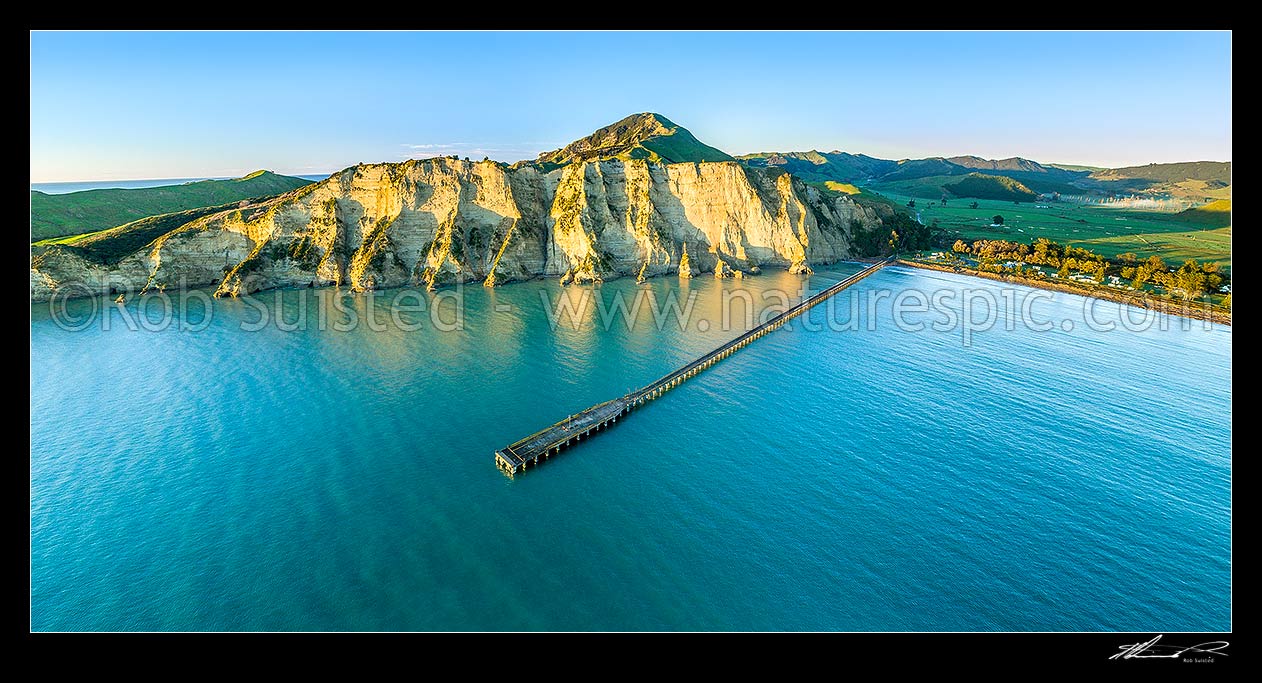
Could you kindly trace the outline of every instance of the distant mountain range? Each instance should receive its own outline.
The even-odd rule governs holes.
[[[808,182],[821,182],[830,181],[851,183],[868,181],[884,176],[897,168],[898,162],[868,156],[837,151],[828,152],[808,151],[804,152],[768,152],[744,155],[736,158],[746,166],[758,168],[781,168],[798,176]]]
[[[739,156],[741,162],[754,168],[782,168],[810,182],[820,183],[833,182],[854,184],[932,199],[942,196],[1002,199],[1029,201],[1041,194],[1140,194],[1167,195],[1203,201],[1230,198],[1231,162],[1192,162],[1160,164],[1113,169],[1043,163],[1019,157],[991,160],[975,156],[936,157],[895,161],[837,151],[821,152],[812,150],[804,152],[764,152]]]

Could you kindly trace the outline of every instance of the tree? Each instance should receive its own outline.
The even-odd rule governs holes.
[[[910,208],[915,208],[916,204],[915,200],[913,199],[908,201],[907,206]]]
[[[1141,289],[1144,284],[1151,278],[1152,272],[1150,267],[1146,264],[1134,268],[1134,279],[1131,286],[1135,289]]]
[[[999,215],[994,215],[992,218],[992,224],[999,225],[1004,225],[1004,220],[1003,216]]]
[[[1136,254],[1128,252],[1121,254],[1117,257],[1122,263],[1128,265],[1133,266],[1138,261]]]
[[[1060,245],[1046,238],[1040,237],[1035,240],[1033,244],[1033,252],[1034,256],[1030,262],[1045,264],[1055,267],[1059,266],[1061,249]]]
[[[953,251],[957,253],[969,253],[969,246],[963,240],[957,239],[952,248]]]
[[[969,205],[970,210],[971,209],[975,209],[979,208],[979,203],[975,201]]]

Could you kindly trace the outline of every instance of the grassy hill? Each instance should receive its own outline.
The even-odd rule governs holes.
[[[942,158],[919,159],[897,161],[897,166],[880,178],[880,182],[890,182],[928,178],[938,176],[961,175],[968,173],[967,169],[952,163]]]
[[[1108,170],[1104,167],[1070,164],[1050,163],[1044,165],[1047,167],[1076,172],[1091,172]]]
[[[879,183],[872,187],[883,191],[916,198],[937,200],[943,197],[989,199],[1006,201],[1033,202],[1039,194],[1018,180],[1002,176],[978,173],[972,173],[964,176],[952,175],[943,175],[923,177]]]
[[[1210,262],[1231,268],[1231,227],[1223,227],[1218,229],[1170,232],[1144,233],[1079,241],[1074,245],[1087,248],[1094,252],[1110,257],[1115,257],[1122,253],[1134,253],[1144,256],[1155,254],[1160,256],[1169,264],[1178,264],[1187,259]]]
[[[1175,183],[1188,180],[1217,181],[1223,183],[1231,183],[1231,162],[1196,161],[1190,162],[1156,164],[1100,170],[1091,174],[1091,178],[1104,181],[1126,179],[1139,179],[1165,183]]]
[[[940,187],[950,182],[942,178],[981,173],[989,177],[1004,177],[1014,179],[1020,185],[1036,194],[1047,193],[1075,194],[1084,191],[1072,183],[1087,173],[1046,166],[1020,157],[996,160],[989,160],[974,156],[959,156],[948,158],[938,157],[900,161],[886,173],[873,181],[879,186],[887,186],[896,191],[927,197],[933,192],[926,189],[915,191],[911,188],[933,185]],[[976,187],[963,196],[1000,196],[995,188],[985,188],[970,180],[960,187]],[[1017,194],[1025,195],[1025,191],[1017,190]],[[1007,185],[1010,190],[1016,186]]]
[[[1157,194],[1199,200],[1229,199],[1231,195],[1231,162],[1199,161],[1138,166],[1093,171],[1080,185],[1099,192]]]
[[[825,181],[824,184],[825,188],[848,195],[856,195],[861,193],[861,189],[851,183],[841,183],[834,181]]]
[[[1030,202],[1035,200],[1038,194],[1017,180],[1008,177],[983,174],[979,173],[970,173],[957,181],[944,184],[944,189],[957,197],[1002,200],[1022,202]]]
[[[667,163],[717,161],[729,161],[733,158],[724,152],[701,142],[687,130],[659,114],[645,112],[629,116],[597,131],[558,150],[541,154],[535,163],[552,167],[580,161],[604,159],[647,159],[651,161]]]
[[[70,237],[47,239],[34,244],[38,247],[60,245],[72,249],[92,261],[105,264],[112,264],[143,247],[159,237],[198,218],[222,211],[238,208],[242,202],[230,202],[225,204],[151,216],[109,229]]]
[[[1232,204],[1230,199],[1221,199],[1202,206],[1185,210],[1177,214],[1180,218],[1190,224],[1198,225],[1213,228],[1229,227],[1231,223]]]
[[[267,171],[258,171],[242,178],[225,180],[208,180],[175,185],[136,189],[103,189],[51,195],[31,190],[31,238],[33,242],[53,238],[97,232],[147,217],[184,211],[254,198],[272,196],[310,184],[309,180],[280,175]]]
[[[870,186],[883,193],[890,193],[920,199],[939,200],[945,193],[943,187],[945,183],[954,181],[958,178],[954,176],[942,175],[880,183]]]
[[[1230,162],[1192,162],[1138,166],[1112,169],[1068,164],[1044,164],[1024,158],[987,159],[975,156],[934,157],[894,161],[840,152],[764,152],[737,157],[743,164],[753,167],[779,167],[813,183],[833,182],[866,185],[916,197],[938,198],[947,184],[956,185],[956,196],[983,197],[1027,197],[1027,191],[1035,194],[1090,195],[1096,196],[1137,194],[1155,196],[1170,196],[1199,202],[1231,198]],[[979,173],[989,177],[1004,177],[1018,182],[1008,183],[951,180],[953,176],[967,176]]]

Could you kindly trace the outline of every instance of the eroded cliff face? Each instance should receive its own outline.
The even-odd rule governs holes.
[[[497,163],[438,158],[352,167],[325,180],[252,207],[215,214],[184,225],[113,264],[94,262],[70,249],[54,247],[32,260],[32,300],[48,299],[55,291],[81,293],[217,285],[217,295],[238,295],[266,288],[338,284],[357,290],[407,285],[435,287],[461,282],[495,284],[544,276],[582,282],[625,276],[646,277],[678,272],[685,247],[687,271],[726,274],[757,272],[763,265],[803,270],[849,256],[852,221],[869,227],[880,222],[876,214],[845,197],[827,197],[786,173],[745,168],[734,162],[659,164],[637,159],[579,162],[545,173],[533,166],[513,168]]]

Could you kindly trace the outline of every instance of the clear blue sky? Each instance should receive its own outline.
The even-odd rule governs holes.
[[[635,111],[661,112],[710,144],[735,154],[768,150],[838,149],[889,158],[968,154],[1107,166],[1231,157],[1231,37],[1229,33],[332,33],[40,33],[31,34],[31,176],[32,182],[239,175],[262,167],[286,173],[325,173],[351,165],[452,153],[510,161],[534,157]]]

